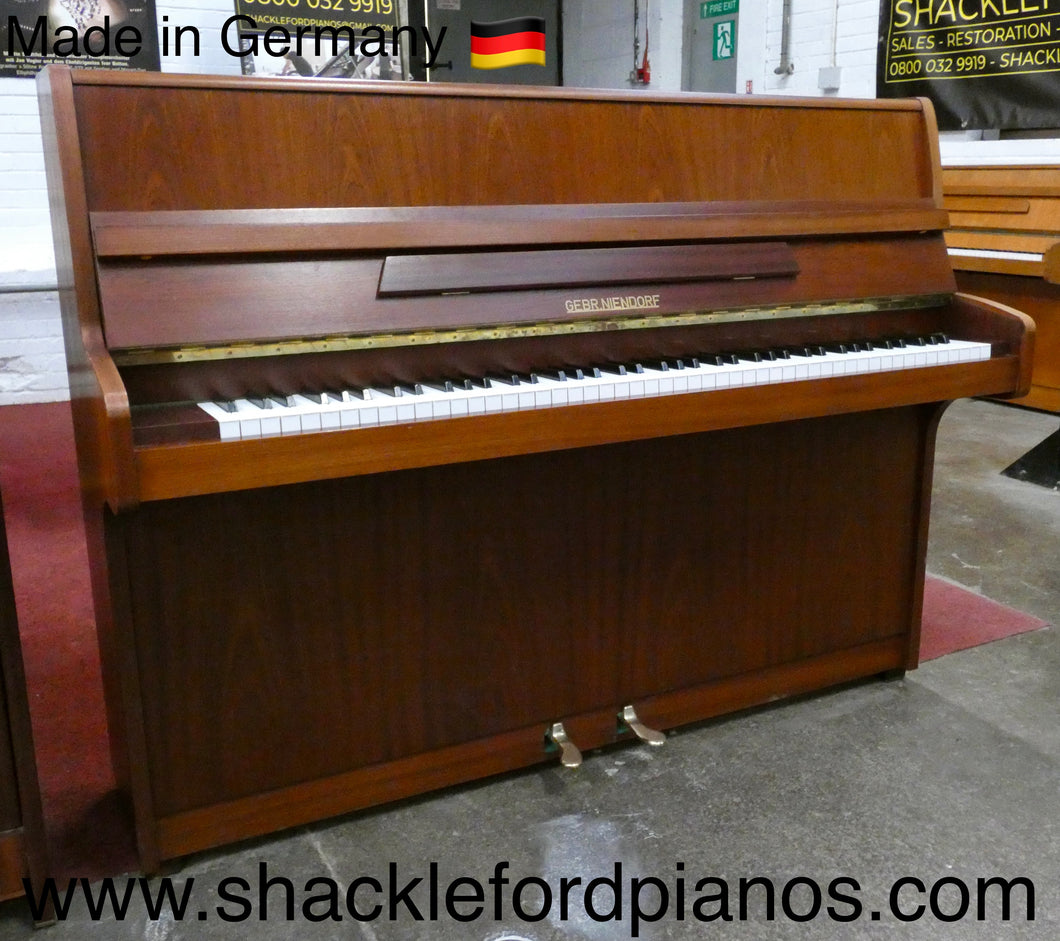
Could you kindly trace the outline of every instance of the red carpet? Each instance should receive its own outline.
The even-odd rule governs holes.
[[[0,486],[3,492],[40,777],[52,867],[56,876],[100,877],[136,868],[131,828],[115,792],[111,773],[77,484],[70,412],[67,403],[0,407]],[[922,660],[1014,634],[1038,628],[1044,624],[950,583],[928,579],[922,634]]]
[[[920,657],[922,662],[1009,636],[1039,629],[1046,626],[1045,622],[974,593],[954,583],[930,576],[926,581],[921,634]]]
[[[56,875],[97,877],[136,868],[131,826],[118,799],[111,770],[74,451],[69,403],[50,404],[0,407],[0,486],[3,492],[11,560],[51,864]]]

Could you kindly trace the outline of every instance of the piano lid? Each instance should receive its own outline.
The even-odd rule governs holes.
[[[937,139],[931,104],[915,100],[888,101],[722,95],[384,82],[368,83],[72,70],[58,65],[41,77],[42,99],[70,100],[82,160],[88,212],[291,208],[823,201],[928,202],[941,209]],[[138,116],[115,136],[111,117],[118,113]]]

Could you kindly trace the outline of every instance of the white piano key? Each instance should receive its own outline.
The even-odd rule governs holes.
[[[241,439],[240,424],[241,419],[238,414],[226,410],[213,402],[200,403],[202,408],[218,423],[220,440],[237,440]]]

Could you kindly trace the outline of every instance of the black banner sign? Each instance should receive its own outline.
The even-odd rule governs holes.
[[[160,66],[156,21],[155,0],[0,0],[0,77],[30,77],[50,62],[62,62],[82,68],[159,70]]]
[[[237,27],[241,45],[242,70],[246,74],[401,79],[403,75],[396,33],[400,19],[398,0],[241,0],[235,0],[236,17],[229,21]]]
[[[877,65],[877,98],[925,96],[934,103],[940,129],[1029,128],[1060,128],[1060,0],[881,0]]]

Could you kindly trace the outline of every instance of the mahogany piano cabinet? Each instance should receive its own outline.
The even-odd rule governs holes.
[[[98,627],[117,774],[132,796],[142,865],[546,760],[577,765],[581,750],[627,740],[661,741],[660,730],[789,695],[916,666],[935,426],[951,398],[1026,392],[1033,326],[1019,312],[957,294],[942,234],[946,227],[934,115],[923,101],[884,102],[109,73],[50,67],[39,86]]]

